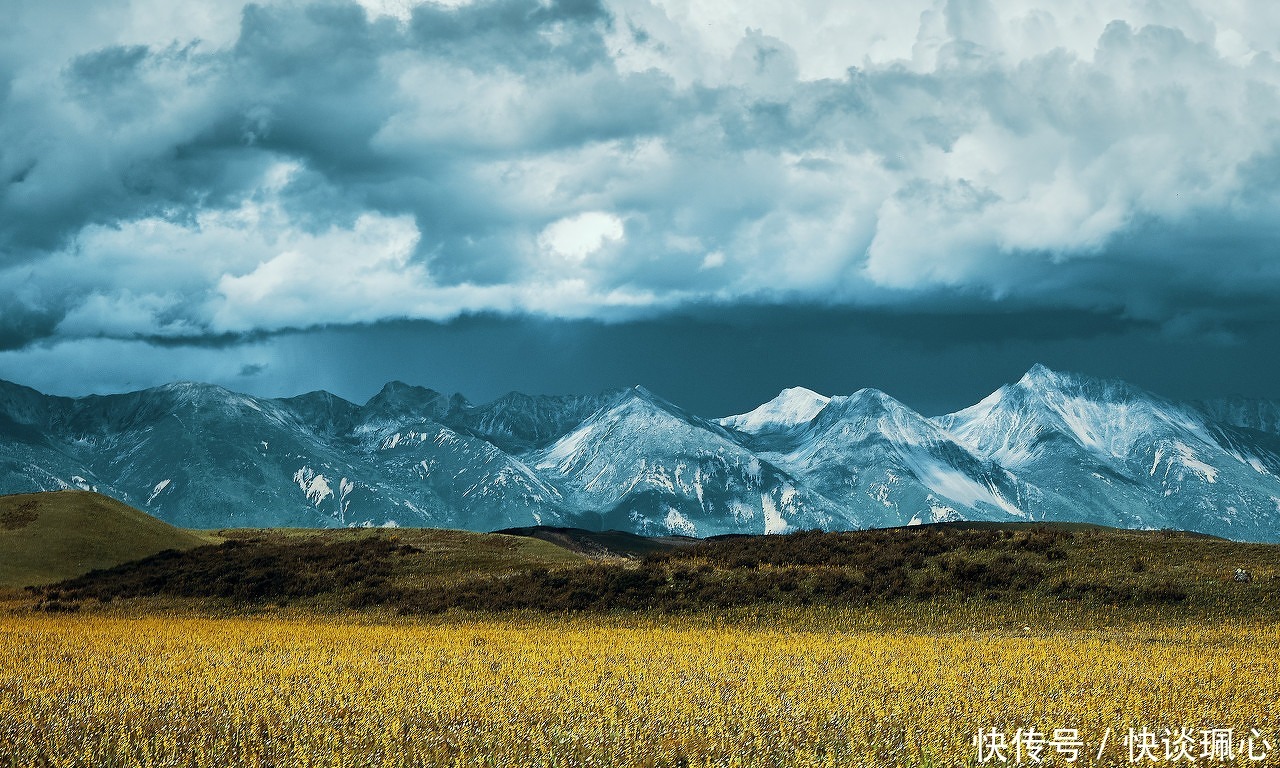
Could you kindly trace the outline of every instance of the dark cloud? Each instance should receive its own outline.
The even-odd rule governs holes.
[[[970,405],[1040,361],[1055,368],[1123,378],[1163,395],[1188,399],[1236,394],[1276,398],[1280,367],[1271,351],[1280,347],[1280,323],[1254,328],[1246,342],[1215,344],[1124,321],[1102,323],[1087,314],[1017,313],[969,317],[903,315],[890,324],[879,314],[817,308],[780,307],[753,311],[704,308],[699,312],[620,324],[495,316],[466,316],[444,324],[404,321],[286,333],[222,348],[96,339],[0,353],[0,378],[18,379],[43,390],[63,394],[120,391],[181,379],[205,380],[266,396],[283,396],[323,388],[360,403],[397,378],[485,402],[512,389],[532,393],[594,392],[640,383],[704,416],[720,416],[749,410],[786,387],[801,385],[826,394],[847,394],[867,386],[883,389],[925,413],[938,414]]]
[[[370,23],[363,9],[353,3],[280,7],[247,6],[243,13],[239,37],[230,57],[229,69],[241,86],[235,117],[239,135],[232,137],[236,143],[247,144],[304,161],[309,169],[337,181],[348,183],[389,173],[394,161],[373,150],[371,141],[394,110],[394,84],[380,72],[383,57],[401,48],[405,43],[395,26]]]
[[[78,56],[70,64],[68,74],[72,92],[82,100],[91,100],[115,106],[127,106],[127,100],[117,98],[121,89],[138,82],[139,69],[148,59],[151,53],[146,45],[112,46]]]
[[[53,334],[61,317],[56,314],[16,304],[8,304],[0,315],[0,351],[18,350],[30,345],[33,339],[46,338]]]
[[[475,69],[486,70],[496,67],[523,69],[532,63],[544,68],[549,62],[581,71],[607,60],[608,53],[601,33],[613,20],[599,0],[552,0],[548,4],[532,0],[488,0],[453,8],[427,3],[418,5],[413,9],[410,27],[415,40],[428,54],[465,62]]]
[[[1013,7],[977,0],[928,0],[856,13],[807,2],[800,13],[748,2],[730,10],[646,0],[479,0],[454,6],[387,2],[326,0],[174,6],[142,0],[52,5],[20,0],[0,39],[0,345],[11,350],[96,349],[113,342],[144,344],[156,354],[224,355],[227,370],[269,379],[280,367],[237,358],[312,327],[325,336],[405,321],[464,333],[471,314],[601,325],[600,339],[637,329],[639,344],[715,308],[719,329],[737,312],[767,336],[774,327],[799,335],[787,312],[873,340],[866,353],[921,355],[1002,340],[1009,348],[1151,338],[1195,340],[1219,349],[1252,348],[1278,320],[1280,153],[1280,13],[1189,3],[1116,2],[1105,16],[1031,0]]]

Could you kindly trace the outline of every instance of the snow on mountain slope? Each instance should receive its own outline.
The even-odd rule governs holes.
[[[86,463],[55,446],[41,441],[31,442],[0,436],[0,489],[5,493],[25,493],[74,489],[95,491],[114,496],[121,496],[121,492],[99,477]]]
[[[828,403],[831,399],[802,387],[786,388],[774,399],[745,414],[726,417],[716,420],[719,425],[752,435],[786,430],[811,421]]]
[[[804,488],[796,479],[742,447],[721,426],[693,416],[638,387],[623,393],[610,407],[604,408],[548,448],[529,455],[535,469],[562,489],[579,512],[577,518],[582,527],[626,529],[648,534],[669,533],[700,536],[733,532],[778,532],[799,528],[847,528],[859,526],[856,510],[845,510]]]
[[[1197,401],[1191,405],[1213,421],[1226,425],[1276,434],[1280,434],[1280,401],[1235,397],[1211,400]]]
[[[358,429],[362,454],[375,471],[379,486],[404,509],[399,519],[402,524],[407,520],[419,525],[484,530],[533,525],[564,525],[561,493],[544,481],[518,459],[507,454],[490,443],[429,420],[421,419],[384,427],[379,430]]]
[[[929,420],[875,389],[832,399],[795,387],[753,411],[714,422],[692,415],[639,387],[610,395],[567,397],[508,395],[478,407],[460,397],[393,382],[362,406],[321,391],[279,401],[256,398],[208,385],[180,383],[122,395],[58,398],[0,381],[0,493],[92,487],[181,526],[210,528],[250,526],[425,525],[487,530],[543,523],[695,535],[888,525],[966,518],[1076,520],[1139,528],[1175,527],[1245,540],[1280,541],[1280,440],[1265,404],[1178,404],[1122,383],[1036,368],[971,408]]]
[[[275,401],[254,398],[209,385],[182,383],[121,395],[35,401],[20,391],[15,412],[29,424],[2,424],[0,448],[0,488],[13,491],[95,486],[175,524],[197,528],[276,526],[423,525],[489,529],[561,521],[557,491],[540,480],[518,460],[479,438],[457,433],[435,421],[469,407],[464,399],[392,382],[361,407],[323,392]],[[23,435],[39,441],[21,449],[14,442]]]
[[[278,526],[335,526],[347,524],[352,503],[372,503],[378,495],[362,478],[367,472],[309,430],[300,427],[296,414],[274,401],[254,398],[209,385],[174,384],[131,394],[78,399],[67,411],[63,434],[71,446],[101,477],[108,477],[126,500],[174,524],[195,528]]]
[[[47,397],[32,389],[0,380],[0,489],[8,493],[20,493],[70,489],[95,490],[118,495],[119,491],[97,476],[89,465],[79,457],[73,447],[53,436],[59,424],[65,421],[65,411],[75,402],[68,398]]]
[[[293,397],[274,400],[276,404],[292,415],[299,426],[327,439],[332,439],[350,434],[361,421],[363,412],[362,407],[325,391],[316,391]]]
[[[843,505],[869,506],[870,524],[885,526],[954,519],[1017,520],[1040,519],[1054,510],[1040,490],[1023,483],[995,462],[978,458],[957,443],[937,425],[879,390],[865,389],[847,397],[833,397],[808,425],[770,441],[754,443],[764,457],[802,478],[818,492]]]
[[[510,453],[519,453],[544,447],[564,435],[617,396],[617,392],[606,395],[534,396],[511,392],[487,404],[454,411],[444,422],[453,428],[481,438]]]
[[[469,403],[460,395],[448,396],[430,389],[394,381],[387,384],[360,409],[360,422],[356,427],[357,431],[371,432],[387,427],[423,419],[441,422],[447,420],[449,416],[468,407]]]
[[[1096,379],[1052,371],[1037,364],[1016,384],[1003,387],[976,405],[940,419],[939,423],[965,442],[1013,469],[1035,460],[1043,439],[1058,434],[1064,436],[1086,451],[1105,462],[1129,456],[1136,445],[1153,433],[1176,433],[1190,436],[1196,442],[1210,441],[1203,419],[1190,409],[1165,401],[1121,381]]]
[[[1217,425],[1196,409],[1160,398],[1126,383],[1055,372],[1036,365],[1018,383],[1004,387],[975,406],[937,420],[976,454],[1000,463],[1026,481],[1059,494],[1086,510],[1110,510],[1125,526],[1154,528],[1171,527],[1237,537],[1277,538],[1280,520],[1272,497],[1280,497],[1280,484],[1268,468],[1274,449],[1260,432],[1252,438],[1229,426]]]

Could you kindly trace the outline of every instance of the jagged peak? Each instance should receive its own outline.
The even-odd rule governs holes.
[[[795,408],[816,405],[824,406],[832,399],[808,388],[800,386],[784,388],[779,394],[764,406],[775,405],[785,408]]]
[[[1112,404],[1142,402],[1158,409],[1182,411],[1186,409],[1172,401],[1143,389],[1122,379],[1097,377],[1073,372],[1055,371],[1037,363],[1014,385],[1001,388],[998,393],[1006,397],[1016,393],[1046,403],[1054,403],[1064,398],[1090,401],[1099,404]]]
[[[690,413],[679,406],[665,399],[642,386],[636,385],[620,391],[613,400],[596,411],[584,424],[597,421],[636,417],[647,419],[657,416],[661,419],[712,432],[721,437],[727,437],[728,433],[721,425]]]
[[[828,426],[841,421],[860,421],[867,422],[887,419],[903,428],[909,428],[914,431],[932,431],[934,426],[931,421],[897,399],[878,389],[872,388],[863,388],[850,395],[833,397],[828,405],[815,419],[815,424]]]
[[[1271,399],[1237,396],[1194,401],[1188,405],[1217,423],[1269,432],[1280,433],[1280,401]]]
[[[539,399],[538,396],[525,393],[515,390],[511,390],[483,405],[490,406],[505,404],[515,404],[520,405],[534,403]]]
[[[622,404],[633,402],[642,402],[658,406],[664,409],[676,408],[675,406],[645,387],[637,384],[626,388],[619,392],[616,399],[617,403]]]
[[[374,410],[391,408],[397,410],[402,410],[426,407],[434,410],[448,400],[447,396],[435,390],[405,383],[397,380],[386,383],[382,389],[364,404],[364,408]]]
[[[443,395],[438,391],[416,385],[412,385],[399,380],[392,380],[383,385],[380,391],[371,398],[369,402],[376,400],[384,400],[392,398],[403,398],[407,396],[426,397],[435,398]]]
[[[858,390],[848,397],[850,399],[859,399],[868,402],[872,402],[883,405],[890,405],[900,403],[896,399],[886,393],[881,389],[867,387]]]
[[[459,401],[460,395],[450,396],[432,389],[407,384],[400,381],[390,381],[362,406],[364,417],[380,423],[385,421],[402,422],[421,419],[436,421],[463,407],[466,399]]]
[[[229,392],[231,391],[217,385],[191,381],[183,380],[162,384],[152,389],[155,391],[178,393],[205,392],[215,391],[218,392]]]
[[[518,391],[512,390],[486,403],[475,406],[480,408],[503,404],[527,405],[531,404],[579,402],[589,400],[599,400],[616,398],[622,390],[608,390],[593,394],[574,393],[562,394],[530,394]]]
[[[604,411],[617,411],[637,409],[644,411],[656,411],[684,421],[696,420],[696,418],[680,407],[640,385],[634,385],[621,391],[611,405],[605,407]]]
[[[302,423],[310,428],[324,431],[349,428],[352,422],[358,417],[361,407],[352,402],[325,390],[315,390],[294,397],[277,399],[273,402],[285,409]]]
[[[982,418],[998,409],[1024,408],[1033,403],[1041,403],[1047,393],[1060,391],[1068,381],[1080,379],[1077,375],[1058,372],[1040,363],[1036,363],[1015,382],[1003,384],[974,404],[937,418],[947,428],[957,423]]]
[[[312,390],[312,391],[289,397],[281,398],[280,401],[287,403],[314,403],[316,402],[349,405],[354,406],[355,404],[348,400],[340,396],[326,390]]]
[[[170,397],[175,404],[186,403],[190,404],[235,403],[251,403],[258,404],[262,401],[253,396],[237,392],[215,384],[187,381],[179,381],[164,384],[136,393],[131,393],[121,396],[106,396],[115,397],[145,396],[151,394],[160,394]]]
[[[0,391],[7,391],[6,394],[20,394],[27,397],[53,398],[58,396],[48,395],[32,387],[8,380],[4,379],[0,379]],[[70,398],[57,398],[60,399],[72,399]]]
[[[797,386],[783,389],[777,396],[747,413],[726,417],[716,420],[720,424],[743,432],[752,433],[776,429],[785,429],[811,421],[832,399],[804,387]]]
[[[1030,367],[1024,376],[1034,378],[1053,378],[1059,376],[1058,372],[1041,363],[1037,362]]]
[[[1055,370],[1037,362],[1012,386],[1039,391],[1091,392],[1097,395],[1126,396],[1138,395],[1155,399],[1162,399],[1122,379],[1093,376],[1076,372]]]
[[[817,398],[815,399],[829,400],[829,398],[815,391],[802,386],[789,387],[784,388],[775,399]]]
[[[1187,404],[1170,401],[1123,380],[1052,371],[1043,365],[1036,365],[1015,384],[1007,385],[975,405],[940,419],[940,423],[966,442],[992,452],[1002,463],[1016,465],[1031,454],[1011,437],[1014,429],[1026,433],[1063,435],[1079,444],[1083,449],[1106,460],[1128,457],[1135,442],[1158,434],[1193,443],[1210,443],[1206,414]]]
[[[1056,389],[1066,386],[1078,384],[1088,379],[1080,374],[1056,371],[1040,363],[1036,363],[1018,380],[1017,385],[1028,388],[1043,389]]]
[[[917,415],[915,411],[881,390],[874,388],[863,388],[850,395],[833,397],[827,407],[833,411],[870,410],[877,410],[893,412],[906,412]]]
[[[897,445],[915,445],[941,443],[949,439],[939,425],[882,391],[874,388],[863,388],[850,395],[832,397],[829,403],[812,421],[806,429],[807,440],[815,446],[834,440],[839,444],[868,439],[885,440]]]

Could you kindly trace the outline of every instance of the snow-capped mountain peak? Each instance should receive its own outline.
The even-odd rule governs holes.
[[[534,468],[566,491],[566,496],[581,507],[600,511],[602,527],[625,527],[644,533],[704,535],[737,531],[780,532],[795,527],[851,526],[858,516],[845,513],[828,500],[801,487],[796,480],[737,442],[735,435],[718,424],[690,414],[639,386],[628,390],[548,448],[529,457]]]
[[[1053,388],[1073,381],[1075,377],[1067,372],[1059,372],[1037,362],[1026,371],[1017,384],[1024,386]]]
[[[899,401],[880,390],[872,388],[864,388],[848,396],[835,396],[814,420],[815,429],[826,430],[837,424],[852,425],[855,430],[866,433],[879,433],[899,442],[916,443],[935,441],[942,438],[942,430],[934,423]]]
[[[1012,468],[1037,459],[1041,447],[1052,438],[1072,440],[1084,450],[1105,460],[1130,456],[1137,441],[1150,434],[1177,432],[1198,443],[1211,441],[1201,416],[1195,410],[1160,398],[1122,381],[1057,372],[1037,364],[1015,384],[1004,386],[977,404],[937,420],[966,445]]]
[[[723,418],[717,420],[720,425],[748,434],[757,434],[788,429],[811,421],[832,399],[803,387],[784,388],[776,397],[747,413]]]
[[[1038,487],[1055,489],[1079,509],[1099,516],[1108,524],[1218,531],[1237,536],[1280,513],[1280,506],[1267,510],[1280,495],[1276,474],[1280,442],[1271,436],[1215,422],[1201,410],[1162,398],[1123,381],[1060,373],[1038,366],[1016,383],[1006,386],[976,405],[937,420],[973,453],[1000,464]]]
[[[487,530],[540,523],[663,534],[763,533],[813,527],[844,528],[961,519],[1078,521],[1139,528],[1178,528],[1242,539],[1280,541],[1280,436],[1268,431],[1280,409],[1269,403],[1183,405],[1130,385],[1036,366],[970,408],[931,420],[877,389],[832,398],[795,386],[748,413],[713,421],[694,415],[641,386],[593,395],[530,396],[512,393],[480,406],[432,390],[393,381],[362,406],[321,391],[286,399],[260,399],[212,385],[181,383],[120,395],[61,398],[0,381],[0,493],[91,486],[185,527],[398,524]]]
[[[727,435],[724,429],[715,423],[692,414],[639,384],[622,391],[611,403],[606,405],[587,421],[638,417],[645,420],[664,420],[669,419],[699,428],[709,430],[721,436]]]

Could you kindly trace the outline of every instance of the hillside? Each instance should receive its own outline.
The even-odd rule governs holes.
[[[699,539],[676,536],[644,536],[623,531],[590,531],[582,529],[546,526],[534,526],[501,530],[494,533],[534,538],[548,542],[567,550],[598,558],[635,558],[683,546],[689,546],[699,543]]]
[[[93,492],[69,490],[57,492],[0,496],[0,587],[15,587],[49,583],[156,554],[164,550],[184,550],[210,543],[211,538],[174,527],[111,498]]]
[[[224,544],[161,554],[51,586],[37,595],[43,609],[93,608],[105,602],[127,611],[135,598],[191,607],[250,612],[290,604],[302,610],[368,610],[396,614],[431,614],[449,611],[632,612],[716,612],[731,609],[873,606],[940,606],[966,604],[1052,612],[1056,606],[1091,609],[1156,611],[1162,615],[1264,618],[1280,616],[1280,549],[1276,545],[1244,544],[1198,535],[1159,531],[1137,532],[1074,524],[957,523],[838,533],[807,531],[784,535],[719,537],[702,541],[658,540],[638,557],[590,557],[553,546],[538,535],[581,551],[593,537],[563,529],[523,531],[524,536],[438,531],[227,532]],[[1237,568],[1249,573],[1248,580],[1236,580]]]
[[[454,584],[509,577],[535,570],[568,569],[590,562],[588,557],[536,538],[441,529],[236,529],[216,531],[216,540],[190,549],[161,551],[37,590],[44,609],[80,608],[78,601],[90,595],[100,603],[118,599],[160,597],[163,605],[147,604],[147,609],[189,608],[240,611],[257,607],[293,605],[307,611],[331,613],[383,604],[389,599],[427,589],[447,589]]]

